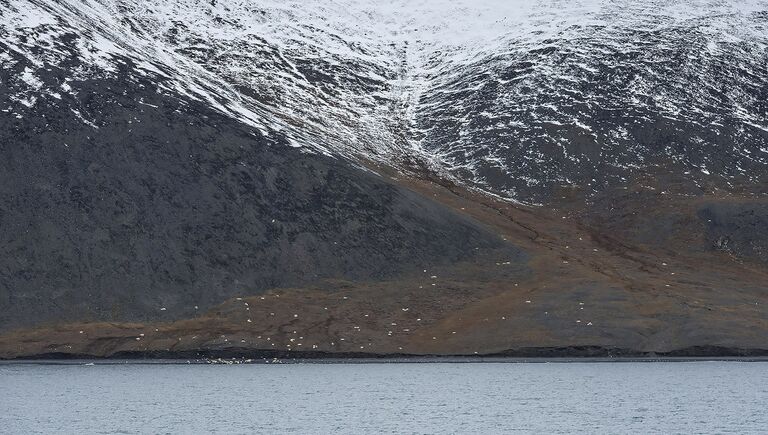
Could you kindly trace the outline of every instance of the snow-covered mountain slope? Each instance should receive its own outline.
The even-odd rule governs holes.
[[[768,152],[768,2],[640,1],[541,3],[516,16],[499,15],[494,27],[498,36],[468,56],[466,42],[431,51],[456,51],[462,55],[436,56],[424,74],[427,84],[415,109],[416,132],[421,147],[466,178],[510,197],[537,198],[558,186],[586,186],[590,191],[621,183],[647,170],[673,174],[704,190],[711,181],[723,188],[765,182]]]
[[[343,158],[372,160],[406,170],[420,167],[502,196],[525,201],[544,202],[558,186],[583,186],[589,191],[626,182],[642,171],[663,169],[699,188],[756,185],[768,181],[768,2],[761,0],[727,1],[525,1],[477,0],[367,1],[191,0],[12,0],[0,3],[0,64],[12,77],[2,85],[2,112],[12,116],[29,116],[39,98],[59,98],[77,90],[69,83],[96,77],[139,76],[157,79],[163,92],[197,100],[266,134],[284,137],[294,146]],[[94,119],[74,108],[86,124]],[[50,70],[66,71],[51,79]]]
[[[202,100],[214,108],[267,132],[282,132],[297,145],[340,154],[375,152],[383,155],[382,146],[394,147],[397,142],[386,124],[387,116],[375,116],[387,110],[389,67],[367,51],[370,41],[360,32],[359,42],[341,32],[355,34],[337,25],[322,26],[325,7],[303,8],[298,4],[283,6],[281,2],[203,2],[184,0],[167,2],[133,1],[14,1],[3,10],[3,31],[7,47],[2,68],[13,68],[18,61],[29,60],[33,63],[20,71],[15,98],[20,104],[31,105],[40,93],[66,92],[67,84],[44,84],[36,77],[38,69],[54,67],[66,68],[66,64],[73,56],[86,61],[83,70],[72,71],[72,80],[96,76],[112,76],[120,66],[129,63],[134,74],[156,76],[163,80],[163,88],[169,92]],[[339,15],[343,10],[329,10],[328,15]]]

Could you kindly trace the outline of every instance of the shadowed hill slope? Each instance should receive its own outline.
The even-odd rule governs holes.
[[[517,262],[525,256],[473,221],[347,161],[301,152],[192,102],[165,97],[154,91],[153,83],[118,80],[76,82],[79,101],[45,100],[20,118],[0,113],[0,148],[4,158],[0,166],[0,250],[0,329],[71,319],[115,320],[150,320],[158,317],[161,307],[179,318],[236,295],[253,294],[273,287],[301,285],[324,278],[379,279],[473,256],[476,248],[508,248]],[[91,118],[98,129],[79,122],[69,104],[78,104],[81,115]]]

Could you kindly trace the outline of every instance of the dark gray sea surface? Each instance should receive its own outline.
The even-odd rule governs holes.
[[[0,364],[0,432],[9,434],[56,433],[80,434],[103,433],[255,433],[350,434],[373,433],[439,434],[448,433],[682,433],[766,433],[768,429],[768,363],[724,361],[704,362],[635,362],[613,363],[594,362],[546,363],[290,364],[214,365],[156,364],[118,364],[98,362],[91,364]]]

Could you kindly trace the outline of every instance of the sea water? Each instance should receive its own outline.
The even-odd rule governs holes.
[[[254,433],[351,434],[374,433],[438,434],[449,433],[665,433],[768,433],[768,362],[663,362],[477,363],[265,364],[243,365],[123,364],[98,362],[91,364],[0,364],[0,432],[9,434],[56,433],[86,434],[97,433]]]

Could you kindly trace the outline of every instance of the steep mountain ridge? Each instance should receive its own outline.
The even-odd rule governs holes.
[[[185,0],[158,3],[139,0],[14,0],[3,7],[4,69],[29,61],[11,81],[14,104],[33,104],[40,94],[66,94],[66,82],[44,85],[38,77],[41,67],[60,64],[76,52],[85,69],[73,72],[73,78],[110,76],[130,59],[134,75],[163,78],[161,91],[193,98],[266,134],[285,136],[293,146],[353,160],[375,161],[405,170],[423,169],[506,198],[529,202],[548,202],[559,186],[586,186],[589,193],[620,184],[648,167],[665,166],[690,185],[689,194],[766,183],[763,167],[768,161],[768,134],[765,78],[768,74],[768,7],[765,1],[707,2],[698,0],[625,2],[595,0],[578,2],[450,2],[434,0],[420,3],[348,1],[338,2],[216,1],[203,3]]]

